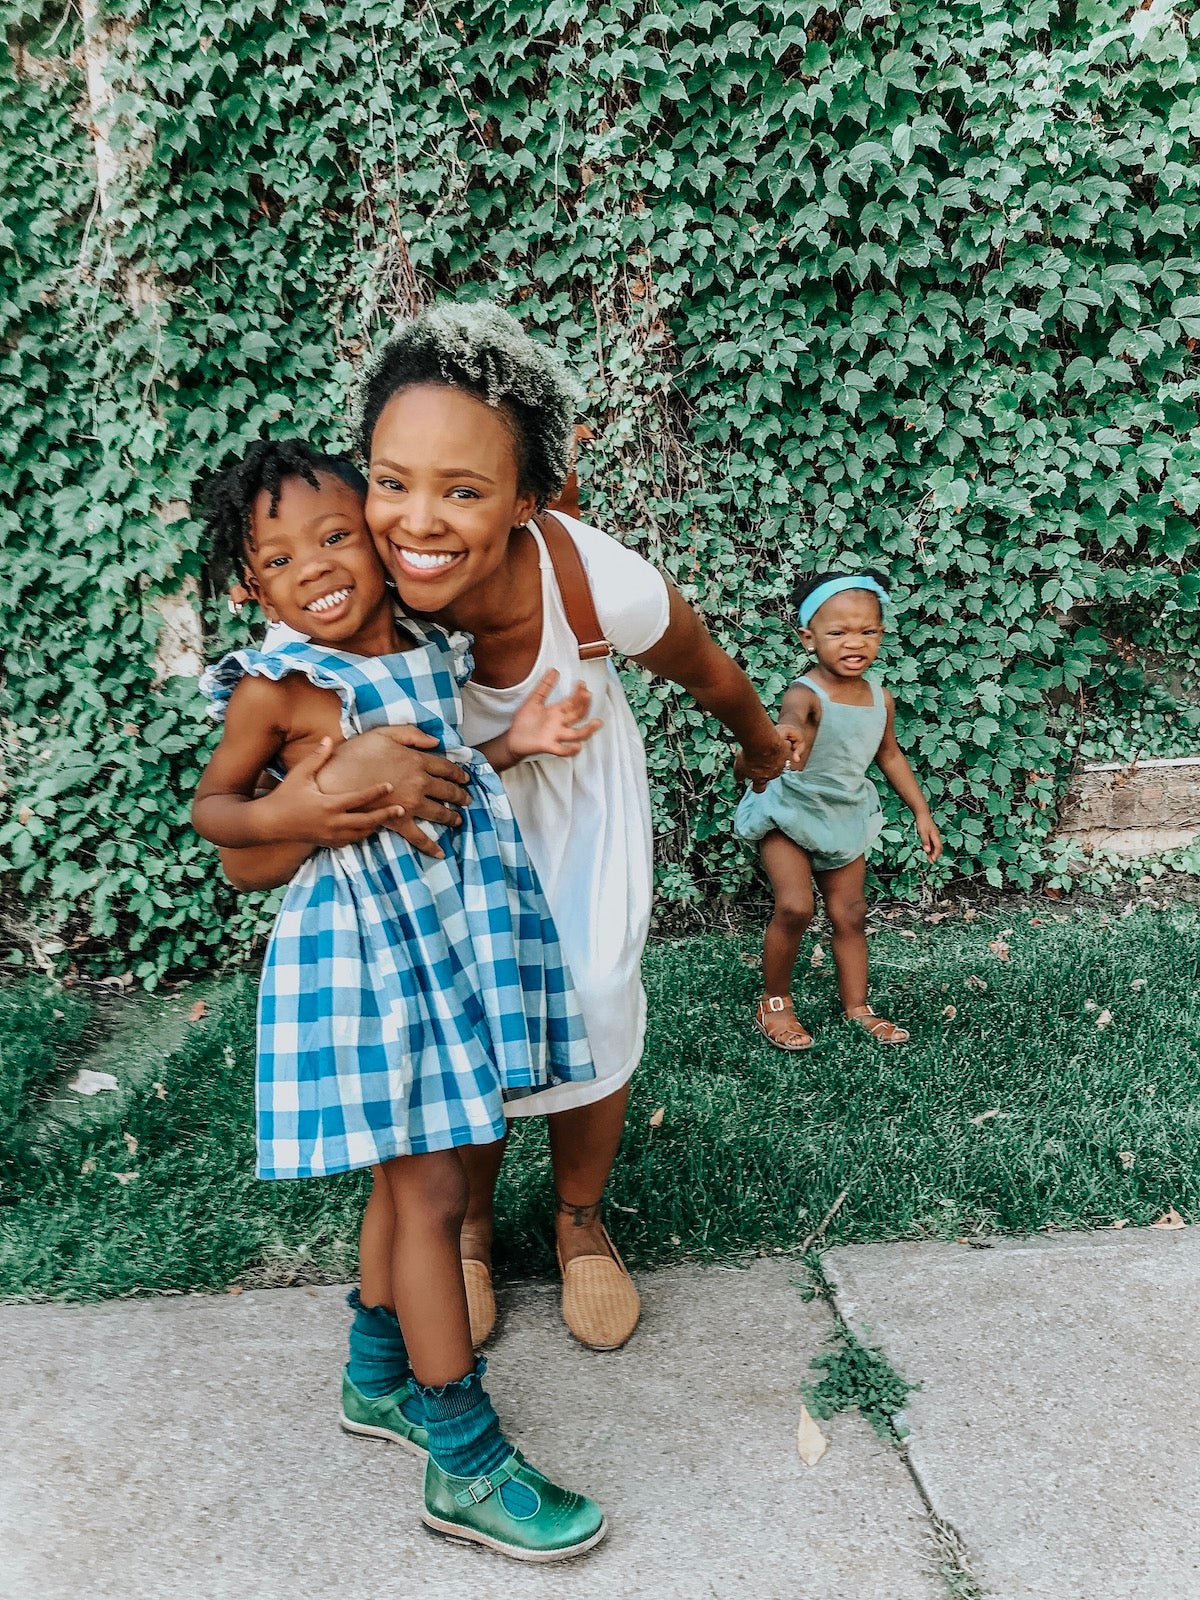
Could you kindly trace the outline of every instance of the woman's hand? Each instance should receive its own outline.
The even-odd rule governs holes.
[[[592,697],[582,681],[566,696],[549,705],[548,698],[559,678],[558,670],[550,669],[518,709],[505,736],[509,752],[515,761],[540,753],[573,758],[602,725],[601,719],[588,719]]]
[[[917,832],[928,861],[932,864],[938,860],[942,852],[943,844],[940,832],[928,811],[916,813],[915,820]]]
[[[793,736],[795,730],[773,729],[774,738],[771,743],[749,749],[744,747],[738,750],[734,765],[735,776],[749,783],[754,792],[762,792],[770,781],[779,776],[797,755],[799,747]]]
[[[385,824],[421,853],[440,860],[445,852],[418,823],[427,822],[453,827],[461,826],[460,808],[469,804],[469,773],[440,754],[437,740],[414,726],[386,726],[374,728],[338,746],[322,775],[321,789],[365,785],[371,780],[385,780],[390,786],[390,797],[402,814]]]
[[[355,790],[332,792],[320,788],[317,777],[330,762],[335,742],[326,737],[288,772],[278,785],[260,799],[251,802],[265,822],[270,839],[278,843],[300,843],[333,848],[361,841],[384,826],[397,824],[404,815],[403,806],[380,804],[392,794],[392,784],[383,781]]]

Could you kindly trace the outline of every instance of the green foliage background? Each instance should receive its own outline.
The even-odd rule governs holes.
[[[1191,738],[1172,707],[1179,680],[1146,690],[1139,661],[1189,657],[1196,636],[1200,171],[1200,14],[1189,4],[879,2],[832,12],[794,0],[580,4],[466,0],[461,6],[177,1],[107,6],[90,39],[107,47],[117,96],[110,115],[88,107],[84,25],[57,3],[7,4],[0,147],[0,455],[6,774],[0,868],[42,931],[121,942],[143,979],[231,948],[261,920],[216,889],[211,855],[186,831],[186,801],[208,738],[192,685],[153,686],[154,598],[199,575],[198,530],[185,511],[197,473],[272,426],[346,441],[346,394],[358,359],[390,318],[441,292],[495,295],[560,344],[588,389],[599,438],[583,465],[592,514],[665,564],[774,703],[797,659],[783,601],[795,572],[844,559],[890,568],[900,597],[886,673],[903,706],[902,735],[946,832],[946,870],[1019,886],[1069,880],[1047,833],[1088,705],[1154,706],[1166,738]],[[632,678],[633,702],[648,732],[664,894],[691,902],[745,884],[750,862],[728,830],[735,792],[723,739],[669,687]],[[903,890],[917,881],[916,837],[892,807],[882,861]],[[92,126],[108,132],[120,170],[99,206]]]

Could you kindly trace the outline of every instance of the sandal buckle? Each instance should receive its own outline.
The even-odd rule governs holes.
[[[785,1008],[787,1003],[784,997],[776,996],[765,997],[764,1003],[767,1011],[774,1012],[782,1012]]]

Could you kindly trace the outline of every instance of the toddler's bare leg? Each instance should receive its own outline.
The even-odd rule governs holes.
[[[381,1169],[393,1206],[392,1294],[415,1377],[424,1386],[438,1386],[459,1380],[475,1367],[459,1249],[460,1233],[467,1206],[467,1179],[458,1149],[390,1159]]]
[[[392,1260],[394,1244],[394,1215],[390,1190],[382,1166],[377,1164],[372,1167],[373,1186],[366,1208],[360,1233],[360,1296],[364,1306],[381,1306],[396,1313],[392,1284]]]
[[[775,910],[764,937],[763,961],[764,993],[768,996],[785,996],[790,993],[792,974],[801,942],[813,919],[813,873],[806,853],[783,833],[776,830],[766,835],[760,843],[760,856],[774,893]]]
[[[866,934],[867,905],[864,893],[866,860],[861,856],[846,866],[816,875],[832,930],[832,947],[843,1011],[847,1013],[866,1004],[868,988],[868,952]]]

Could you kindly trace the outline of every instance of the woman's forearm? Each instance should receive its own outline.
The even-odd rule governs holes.
[[[703,672],[690,679],[680,680],[699,705],[723,724],[740,746],[748,750],[773,749],[778,743],[778,732],[745,672],[729,657],[714,644],[712,658],[705,661]]]

